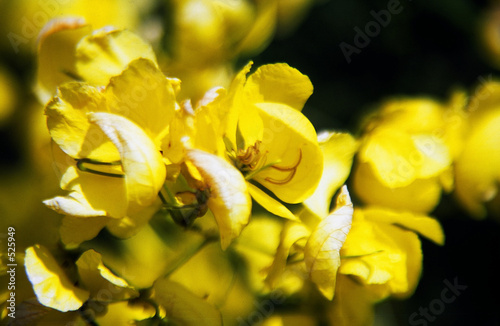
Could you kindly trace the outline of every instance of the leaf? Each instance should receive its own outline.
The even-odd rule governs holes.
[[[317,227],[312,233],[306,245],[304,253],[305,264],[311,279],[317,286],[320,291],[327,299],[332,300],[334,295],[337,272],[340,265],[340,251],[345,241],[351,227],[353,211],[353,206],[346,186],[344,186],[341,191],[337,199],[337,207],[332,213],[319,223]]]
[[[214,307],[202,299],[196,296],[179,283],[171,281],[166,277],[155,282],[153,287],[154,291],[154,297],[157,303],[165,309],[167,318],[178,324],[186,326],[197,326],[202,324],[208,326],[217,326],[222,325],[222,317],[219,311]]]
[[[35,245],[26,249],[25,262],[26,271],[28,278],[32,284],[35,293],[39,302],[45,306],[64,312],[78,310],[89,297],[89,292],[76,287],[72,283],[63,272],[52,255],[46,248],[39,245]]]
[[[249,220],[251,211],[251,198],[248,191],[247,183],[242,174],[228,162],[217,156],[196,149],[192,149],[187,152],[187,157],[198,169],[206,182],[210,190],[210,197],[207,204],[213,213],[218,225],[221,238],[221,245],[224,251],[228,247],[232,240],[238,236]]]

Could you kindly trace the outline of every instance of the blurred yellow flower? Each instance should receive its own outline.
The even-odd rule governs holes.
[[[342,258],[339,273],[354,276],[371,291],[381,298],[392,296],[403,298],[412,294],[419,280],[421,271],[422,257],[420,242],[417,233],[422,235],[441,245],[444,244],[444,236],[440,224],[435,219],[422,215],[405,212],[393,211],[389,209],[373,207],[355,208],[352,223],[351,230],[340,252]]]
[[[105,216],[112,220],[128,217],[154,203],[165,180],[166,172],[164,160],[160,152],[176,107],[175,97],[176,82],[165,78],[152,62],[146,59],[136,59],[119,75],[111,78],[109,84],[105,89],[78,82],[66,83],[59,88],[58,95],[46,107],[47,122],[52,138],[62,151],[55,150],[55,161],[61,173],[61,187],[71,193],[65,197],[58,197],[45,201],[46,205],[61,213],[82,218]],[[104,221],[93,218],[93,224],[97,230],[103,227]],[[136,228],[145,222],[127,224],[117,228]]]
[[[364,128],[353,176],[355,193],[367,204],[380,205],[397,209],[410,210],[421,213],[430,212],[437,204],[440,198],[442,188],[448,192],[453,188],[452,163],[461,151],[465,128],[463,107],[465,100],[463,94],[456,94],[449,104],[444,105],[431,99],[403,99],[389,100],[369,119]]]
[[[460,202],[469,212],[472,216],[480,218],[485,216],[489,212],[496,216],[500,216],[500,210],[498,190],[498,184],[500,180],[500,135],[498,131],[500,127],[500,82],[492,81],[481,86],[471,100],[468,106],[469,118],[469,124],[468,131],[462,154],[456,159],[456,195]]]
[[[0,45],[5,48],[11,48],[15,53],[24,52],[30,52],[34,50],[36,41],[39,33],[42,29],[52,18],[64,16],[78,17],[83,18],[89,22],[94,28],[100,28],[109,25],[113,25],[122,28],[128,28],[132,29],[138,27],[140,14],[148,11],[153,1],[147,0],[143,0],[134,2],[123,0],[111,0],[104,2],[96,0],[67,0],[63,1],[55,0],[20,0],[18,1],[1,1],[0,8],[4,18],[0,24],[0,26],[6,37],[2,38]],[[94,9],[99,7],[99,11]]]

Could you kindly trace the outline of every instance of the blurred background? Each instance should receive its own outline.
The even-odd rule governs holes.
[[[290,30],[278,32],[264,51],[257,55],[243,56],[238,59],[240,66],[251,58],[257,66],[267,63],[285,62],[309,76],[315,88],[314,92],[303,111],[318,130],[331,129],[347,131],[356,134],[364,116],[385,99],[394,96],[428,96],[441,100],[447,100],[453,90],[462,89],[472,93],[483,82],[500,77],[500,35],[500,15],[495,13],[500,6],[500,1],[444,0],[437,1],[409,0],[392,1],[382,0],[321,0],[315,2],[304,12],[303,21]],[[424,265],[422,278],[414,295],[405,301],[390,300],[377,307],[377,324],[384,325],[500,325],[500,286],[498,265],[500,261],[500,222],[490,217],[483,220],[472,219],[457,203],[453,196],[444,194],[441,202],[432,214],[441,221],[446,235],[446,245],[439,247],[423,239]],[[41,140],[44,126],[34,117],[42,114],[31,93],[36,62],[29,51],[15,52],[5,39],[9,30],[3,29],[0,57],[0,217],[6,225],[21,220],[32,228],[38,224],[37,234],[18,233],[19,241],[35,242],[37,237],[50,237],[56,241],[57,236],[47,224],[58,222],[58,217],[43,206],[40,201],[57,192],[57,179],[45,159],[51,155]],[[350,55],[348,63],[340,45],[344,42],[355,46],[356,28],[362,29],[375,18],[369,12],[387,9],[389,3],[399,3],[400,12],[391,16],[390,22],[372,37],[367,45]],[[467,286],[453,302],[444,304],[441,312],[432,318],[411,321],[410,316],[421,308],[442,307],[437,303],[445,286],[445,280]],[[9,0],[0,0],[0,9],[4,8]],[[4,12],[0,12],[0,19],[5,20]]]

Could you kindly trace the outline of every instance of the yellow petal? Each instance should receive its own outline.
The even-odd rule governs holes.
[[[209,326],[213,326],[222,325],[222,317],[219,311],[213,306],[209,304],[204,300],[196,296],[179,283],[171,281],[166,277],[155,282],[153,289],[155,292],[154,296],[157,303],[164,308],[168,319],[180,324],[188,326],[197,326],[201,324]]]
[[[105,162],[110,162],[119,160],[119,155],[115,147],[98,127],[91,124],[88,120],[87,114],[91,112],[106,111],[107,109],[105,101],[100,91],[96,88],[82,83],[72,82],[61,86],[58,90],[58,97],[53,99],[47,106],[45,110],[47,117],[47,125],[52,138],[64,152],[73,158],[87,158]]]
[[[362,146],[359,157],[361,162],[366,162],[370,164],[378,180],[386,186],[391,188],[407,186],[418,177],[418,170],[419,166],[423,160],[420,152],[416,149],[413,141],[409,135],[400,131],[380,128],[370,134],[366,141]]]
[[[80,39],[91,32],[91,28],[82,18],[59,18],[50,21],[40,33],[38,51],[37,82],[35,90],[42,104],[47,103],[51,97],[55,95],[57,87],[65,82],[73,80],[77,77],[76,72],[75,48]]]
[[[270,190],[280,199],[288,203],[298,203],[304,200],[314,192],[320,180],[323,170],[323,155],[317,141],[316,133],[310,121],[300,112],[286,105],[275,103],[258,103],[257,107],[264,123],[264,133],[261,146],[261,152],[269,151],[266,157],[266,164],[277,163],[257,174],[254,179]]]
[[[334,194],[342,185],[346,180],[350,173],[354,155],[357,151],[358,145],[354,137],[347,133],[325,132],[318,135],[319,144],[323,153],[324,161],[324,167],[322,176],[319,184],[314,193],[304,201],[304,204],[313,212],[319,216],[323,217],[328,215],[332,198]]]
[[[161,155],[150,138],[146,135],[142,129],[132,122],[124,117],[108,113],[101,112],[90,114],[89,120],[99,126],[109,138],[117,148],[120,153],[121,160],[125,177],[127,193],[127,197],[130,204],[136,204],[140,206],[147,206],[153,203],[157,199],[158,193],[165,181],[166,173],[166,169]]]
[[[78,169],[75,160],[66,155],[59,147],[55,146],[53,152],[54,160],[54,165],[58,167],[63,174],[61,177],[61,188],[70,192],[64,201],[57,197],[57,206],[51,207],[54,209],[60,209],[61,213],[80,217],[101,216],[106,216],[114,218],[122,218],[127,212],[128,204],[127,197],[125,179],[121,178],[104,176]],[[121,166],[118,166],[121,170],[112,172],[116,172],[122,174]],[[90,164],[87,165],[94,167]]]
[[[291,211],[278,201],[274,199],[268,195],[262,190],[256,186],[248,182],[248,189],[250,194],[254,200],[271,213],[281,217],[283,217],[291,220],[298,221],[298,219]]]
[[[73,284],[67,277],[59,266],[54,258],[47,249],[39,245],[35,245],[26,249],[25,262],[26,271],[28,278],[32,284],[35,293],[39,302],[46,306],[64,312],[78,310],[89,297],[89,292],[73,286]]]
[[[317,227],[311,234],[305,248],[304,255],[305,263],[311,279],[317,286],[320,291],[327,299],[332,300],[334,295],[337,273],[340,263],[340,251],[345,241],[351,227],[353,211],[353,207],[346,186],[344,186],[339,195],[337,201],[337,207],[331,214],[321,221]]]
[[[414,291],[421,273],[422,255],[420,241],[417,235],[413,232],[394,225],[372,221],[364,218],[364,210],[356,209],[353,218],[352,227],[341,251],[342,261],[339,272],[346,275],[357,275],[360,281],[367,285],[379,285],[371,289],[381,298],[391,295],[406,296]]]
[[[97,216],[85,218],[70,216],[64,216],[60,229],[61,240],[66,249],[76,249],[82,242],[93,239],[106,225],[109,220],[109,217]]]
[[[354,180],[354,188],[358,196],[362,199],[365,204],[374,205],[385,206],[389,208],[401,210],[408,210],[424,214],[432,211],[439,202],[441,194],[441,188],[440,183],[437,177],[416,180],[404,187],[390,188],[377,177],[368,163],[359,163],[353,174]]]
[[[79,218],[98,216],[106,216],[107,212],[103,210],[97,210],[92,208],[81,192],[77,192],[75,191],[64,197],[59,196],[43,201],[46,206],[60,214],[71,215],[81,217]]]
[[[208,184],[210,191],[210,197],[208,204],[214,215],[218,225],[221,238],[221,245],[223,249],[227,248],[233,239],[237,237],[249,220],[251,211],[251,198],[248,192],[247,183],[240,172],[225,160],[214,155],[195,149],[187,151],[187,157],[199,170],[201,174]]]
[[[285,63],[279,63],[277,64],[270,64],[261,66],[249,77],[245,87],[254,102],[272,102],[285,104],[297,110],[301,111],[305,103],[313,92],[313,86],[308,77],[304,75],[294,68]]]
[[[78,273],[87,290],[89,290],[92,299],[102,302],[110,302],[118,300],[125,300],[139,296],[139,292],[129,286],[125,280],[117,276],[106,267],[103,263],[101,254],[91,249],[84,252],[76,262]]]
[[[124,30],[119,30],[107,28],[103,28],[94,32],[80,41],[77,46],[76,53],[77,63],[76,61],[77,74],[84,80],[95,85],[107,85],[111,77],[118,75],[122,72],[129,63],[138,58],[147,58],[156,64],[156,58],[151,46],[147,44],[139,37],[130,31]]]
[[[149,303],[141,301],[123,301],[112,303],[107,305],[105,315],[98,315],[95,319],[96,323],[100,325],[132,325],[139,321],[155,317],[155,308]]]
[[[280,243],[277,249],[273,263],[268,270],[268,274],[265,281],[272,290],[279,284],[282,279],[283,272],[284,272],[289,254],[292,247],[296,242],[309,236],[310,232],[304,224],[290,221],[285,224],[285,225],[281,233],[280,239]]]
[[[423,215],[400,211],[402,212],[393,211],[383,208],[370,207],[363,210],[366,218],[371,220],[395,225],[404,227],[406,229],[412,230],[431,240],[440,245],[444,244],[445,237],[441,225],[436,219]]]
[[[119,75],[111,78],[105,92],[105,96],[111,112],[122,115],[139,125],[150,137],[159,148],[160,142],[167,134],[170,122],[173,118],[176,104],[175,99],[175,95],[176,81],[172,79],[167,79],[157,67],[155,63],[149,60],[141,58],[132,61],[126,69]]]

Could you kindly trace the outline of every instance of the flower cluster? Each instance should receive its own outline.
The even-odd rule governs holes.
[[[443,246],[445,237],[439,221],[431,216],[444,194],[453,194],[472,216],[500,215],[498,190],[499,168],[500,83],[491,80],[471,96],[456,91],[446,103],[429,98],[392,98],[380,104],[363,122],[358,134],[330,130],[318,132],[302,111],[314,88],[309,78],[284,62],[254,67],[252,61],[236,69],[234,59],[257,50],[268,42],[275,28],[286,26],[309,2],[300,0],[293,9],[278,1],[172,1],[176,33],[147,41],[129,29],[109,26],[95,29],[82,18],[60,18],[50,21],[38,36],[37,69],[34,90],[44,110],[49,135],[52,164],[59,180],[60,193],[42,202],[46,207],[62,215],[55,241],[34,241],[17,260],[25,267],[28,287],[18,291],[18,322],[28,324],[73,325],[317,325],[372,325],[375,305],[388,298],[407,298],[416,290],[422,271],[421,237]],[[134,11],[111,0],[105,12],[121,9],[136,20]],[[97,16],[93,25],[103,26]],[[5,275],[3,259],[0,274]]]

